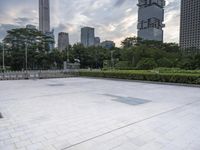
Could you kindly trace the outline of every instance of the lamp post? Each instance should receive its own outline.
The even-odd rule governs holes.
[[[112,50],[111,53],[111,68],[115,67],[114,66],[114,60],[113,55],[115,51],[116,50]]]
[[[28,56],[27,52],[28,54],[27,49],[27,42],[25,42],[25,57],[26,69],[26,73],[28,69],[28,57],[27,54]]]
[[[98,67],[97,66],[98,62],[96,61],[98,61],[97,56],[97,49],[95,49],[95,61],[96,65],[95,63],[96,66],[96,70]]]
[[[3,52],[2,59],[3,69],[3,73],[5,70],[5,53],[4,42],[3,44]]]

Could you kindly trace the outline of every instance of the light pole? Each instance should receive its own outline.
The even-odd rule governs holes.
[[[97,59],[98,61],[97,56],[97,49],[95,49],[95,61],[96,65],[95,63],[96,67],[96,70],[98,68],[97,65],[98,64]]]
[[[67,49],[67,63],[69,63],[69,49]]]
[[[3,69],[3,73],[5,70],[5,53],[4,42],[3,44],[3,52],[2,59]]]
[[[114,60],[113,55],[115,51],[113,49],[111,52],[111,68],[115,67],[114,66]]]
[[[27,49],[27,42],[25,42],[25,59],[26,67],[26,71],[27,73],[28,65],[28,57],[27,54],[28,56],[27,52],[28,54]]]

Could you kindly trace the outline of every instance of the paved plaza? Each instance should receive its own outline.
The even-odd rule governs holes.
[[[28,80],[6,81],[0,81],[0,112],[3,118],[0,118],[0,150],[200,150],[200,88],[179,86],[122,81],[118,80],[88,79],[90,78],[68,78],[66,79]]]

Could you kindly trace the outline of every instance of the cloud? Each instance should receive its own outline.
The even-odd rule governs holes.
[[[114,6],[120,6],[124,4],[126,0],[117,0]]]
[[[72,0],[50,0],[51,4],[51,28],[55,29],[56,41],[58,32],[68,32],[70,37],[70,43],[75,43],[80,41],[80,28],[84,26],[88,26],[95,27],[96,31],[96,36],[100,36],[102,40],[114,40],[120,47],[120,41],[126,37],[130,36],[137,35],[137,0]],[[38,0],[10,0],[8,1],[0,1],[0,39],[2,39],[8,29],[18,27],[23,27],[27,24],[32,24],[38,26]],[[179,34],[180,0],[167,0],[167,5],[165,11],[165,23],[166,25],[164,38],[166,42],[178,41]]]
[[[165,23],[166,27],[164,29],[164,41],[169,42],[174,42],[179,43],[179,32],[180,28],[179,30],[180,24],[179,26],[180,22],[180,0],[172,1],[174,0],[168,0],[167,3],[165,11]]]
[[[16,25],[10,24],[1,24],[0,27],[0,31],[1,35],[0,33],[0,39],[3,39],[6,35],[7,32],[6,31],[16,28],[20,28],[21,27]]]
[[[14,19],[17,25],[18,24],[22,26],[26,25],[32,22],[33,20],[34,19],[24,17],[21,17]]]

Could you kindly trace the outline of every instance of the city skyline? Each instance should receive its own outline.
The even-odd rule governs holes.
[[[70,0],[66,2],[62,0],[58,1],[51,0],[51,28],[55,29],[56,40],[58,32],[68,32],[70,36],[70,43],[72,44],[80,41],[80,28],[84,26],[90,26],[96,28],[96,34],[102,38],[102,40],[112,40],[116,42],[117,46],[120,46],[120,42],[126,37],[131,36],[137,36],[137,0],[127,0],[121,1],[117,0],[103,1],[105,0],[97,1],[88,0],[86,1],[74,1]],[[38,1],[22,0],[19,3],[15,0],[8,1],[0,1],[2,9],[0,11],[1,12],[0,19],[0,41],[5,35],[5,31],[11,28],[19,27],[23,27],[27,24],[31,24],[39,26],[38,17]],[[164,38],[164,42],[179,42],[180,1],[171,0],[167,0],[165,11],[165,23],[166,25]]]

